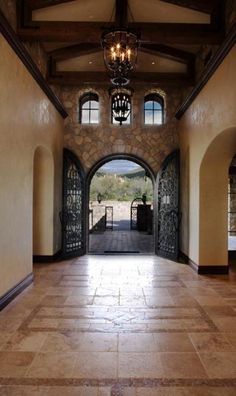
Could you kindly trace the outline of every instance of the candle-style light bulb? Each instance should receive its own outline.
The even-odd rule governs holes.
[[[130,61],[131,55],[131,51],[132,50],[128,49],[127,52],[128,61]]]

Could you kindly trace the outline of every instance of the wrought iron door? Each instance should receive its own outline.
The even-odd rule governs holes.
[[[70,257],[74,257],[82,255],[85,253],[85,179],[82,168],[76,156],[71,152],[65,148],[64,152],[63,165],[63,208],[60,215],[62,226],[62,252],[64,258]]]
[[[179,188],[179,151],[175,151],[166,158],[159,173],[157,181],[158,185],[157,186],[157,210],[156,233],[157,237],[156,246],[156,253],[161,256],[174,260],[178,260],[179,246]]]

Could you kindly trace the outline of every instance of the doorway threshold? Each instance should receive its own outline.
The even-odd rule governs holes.
[[[133,250],[133,251],[131,250],[127,251],[113,250],[115,251],[111,250],[105,250],[104,253],[107,254],[138,254],[141,252],[139,251]]]

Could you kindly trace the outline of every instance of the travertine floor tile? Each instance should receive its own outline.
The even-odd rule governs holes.
[[[206,372],[197,354],[195,353],[184,353],[186,352],[178,353],[161,353],[160,356],[161,362],[163,367],[164,377],[169,378],[206,378],[207,376]]]
[[[199,355],[209,377],[212,378],[235,378],[236,376],[236,352],[210,352],[206,353],[200,353]]]
[[[173,387],[155,388],[136,388],[136,392],[135,396],[235,396],[235,388],[231,387],[232,388],[222,387],[212,387],[200,386],[192,387],[194,386],[184,387],[177,387]]]
[[[98,389],[98,387],[94,387],[80,386],[76,387],[68,386],[55,386],[57,387],[53,387],[49,388],[47,395],[48,396],[95,396],[99,396]]]
[[[47,336],[47,333],[40,332],[26,331],[16,331],[13,336],[11,336],[9,340],[3,345],[2,350],[11,351],[36,351],[40,350],[41,347]]]
[[[164,333],[155,333],[154,336],[154,349],[160,352],[195,352],[195,350],[191,341],[187,333],[170,333],[172,334]]]
[[[34,353],[28,352],[10,352],[0,351],[0,377],[23,377],[26,372],[27,369],[31,364],[35,355]]]
[[[163,377],[163,371],[160,356],[158,353],[120,353],[119,356],[118,369],[118,373],[119,377],[129,378],[130,377],[153,378],[157,377],[159,378]]]
[[[72,377],[73,369],[75,365],[76,357],[77,359],[76,353],[61,353],[38,353],[35,357],[31,365],[27,371],[26,376],[34,378],[67,378]]]
[[[219,318],[213,318],[213,320],[216,325],[221,332],[236,332],[236,317],[221,317]]]
[[[227,340],[224,336],[223,334],[215,333],[193,333],[189,335],[196,350],[200,352],[213,351],[217,352],[232,351],[232,346]]]
[[[234,348],[235,350],[236,348],[236,332],[226,332],[228,333],[223,333],[225,337],[231,344]]]
[[[132,334],[119,334],[119,344],[118,348],[119,352],[152,352],[156,350],[154,342],[154,335],[151,333],[136,333]]]
[[[73,378],[96,378],[100,379],[107,378],[117,378],[117,353],[111,352],[92,352],[88,353],[84,352],[78,352],[76,362],[73,372]]]
[[[103,333],[82,333],[66,331],[68,332],[48,334],[47,338],[42,346],[41,351],[46,352],[63,352],[61,351],[70,352],[80,351],[83,352],[106,352],[117,351],[118,338],[117,334]]]
[[[29,386],[31,385],[25,386],[21,385],[15,386],[9,386],[4,385],[6,386],[0,386],[0,395],[3,396],[47,396],[48,394],[48,390],[49,388],[45,386]]]

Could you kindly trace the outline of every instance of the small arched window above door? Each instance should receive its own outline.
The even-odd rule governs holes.
[[[155,93],[151,93],[151,94],[146,95],[144,99],[144,124],[147,125],[159,125],[163,124],[164,118],[164,102],[163,98],[159,95]]]
[[[99,98],[97,94],[95,93],[90,92],[81,96],[79,103],[79,122],[82,124],[98,124],[99,122]]]

